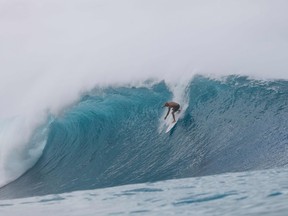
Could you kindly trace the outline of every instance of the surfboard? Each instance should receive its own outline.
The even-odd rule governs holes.
[[[179,112],[180,114],[181,110],[177,110],[179,111],[175,112],[175,120],[176,120],[173,124],[173,119],[172,115],[169,115],[167,120],[165,124],[167,127],[166,131],[164,132],[167,133],[173,129],[173,128],[177,123],[180,116],[179,117]]]
[[[177,120],[173,123],[171,122],[168,126],[168,127],[165,132],[166,133],[168,133],[176,124],[178,120]]]

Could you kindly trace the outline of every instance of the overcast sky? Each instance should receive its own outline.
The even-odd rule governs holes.
[[[69,103],[75,99],[80,91],[90,88],[98,83],[110,83],[149,78],[153,76],[174,79],[180,74],[204,73],[221,74],[246,74],[272,78],[288,78],[288,15],[287,11],[288,1],[284,0],[207,0],[77,0],[0,0],[0,100],[4,102],[5,106],[0,108],[0,116],[8,116],[24,112],[33,112],[36,106],[42,110],[47,107],[53,110],[57,110],[61,103]]]

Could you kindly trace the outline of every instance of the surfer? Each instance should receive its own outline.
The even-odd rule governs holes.
[[[171,123],[177,122],[176,121],[174,113],[181,110],[178,109],[180,109],[180,105],[178,103],[174,102],[166,102],[163,107],[168,107],[168,111],[164,119],[166,120],[166,119],[170,112],[171,107],[172,108],[172,112],[173,120],[175,120]]]

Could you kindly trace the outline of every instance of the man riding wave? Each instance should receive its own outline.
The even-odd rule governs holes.
[[[171,123],[177,122],[176,121],[174,113],[181,110],[178,109],[180,109],[180,105],[178,103],[174,102],[166,102],[163,107],[168,107],[168,111],[165,117],[164,116],[165,121],[170,112],[170,111],[172,107],[172,112],[173,120],[175,120]]]

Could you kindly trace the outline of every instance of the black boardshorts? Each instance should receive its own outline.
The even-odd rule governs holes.
[[[178,103],[178,105],[172,108],[173,112],[175,112],[179,110],[180,109],[180,105]]]

